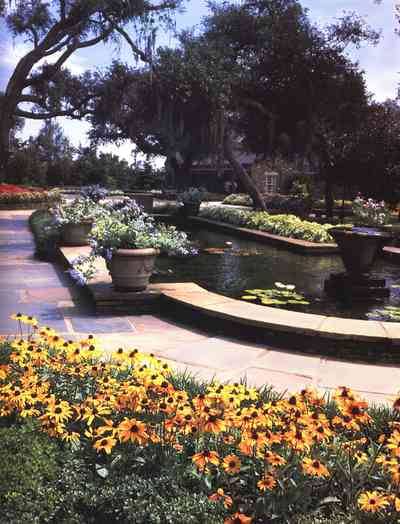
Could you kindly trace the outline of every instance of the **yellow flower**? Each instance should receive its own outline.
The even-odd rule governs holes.
[[[367,454],[361,451],[357,451],[354,455],[354,457],[356,460],[358,465],[364,464],[364,463],[368,461],[368,457],[369,458]]]
[[[218,453],[214,451],[205,450],[192,456],[192,462],[196,465],[198,469],[203,470],[208,463],[214,464],[215,466],[219,466],[220,460]]]
[[[130,441],[134,443],[138,443],[139,445],[143,445],[148,442],[149,436],[146,430],[146,425],[142,422],[135,419],[126,419],[120,423],[117,429],[118,434],[121,442],[126,442]]]
[[[105,437],[107,438],[103,438],[96,441],[93,447],[97,450],[97,452],[103,451],[108,454],[110,454],[113,448],[116,444],[117,440],[111,437]]]
[[[329,477],[330,475],[328,469],[318,460],[310,458],[304,458],[303,461],[303,471],[307,474],[312,476],[323,477]]]
[[[257,483],[258,488],[262,491],[271,490],[275,487],[276,483],[276,480],[273,475],[267,474]]]
[[[239,473],[241,468],[241,462],[239,458],[235,455],[231,454],[226,456],[223,460],[223,461],[222,465],[226,473],[233,475]]]
[[[362,511],[374,513],[384,508],[389,505],[389,501],[387,497],[383,495],[376,491],[367,491],[361,494],[358,499],[358,503]]]

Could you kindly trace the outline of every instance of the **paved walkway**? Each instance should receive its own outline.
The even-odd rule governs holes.
[[[400,367],[378,366],[337,361],[332,359],[301,355],[268,346],[235,340],[227,336],[220,336],[154,315],[94,316],[92,307],[79,288],[72,286],[62,269],[50,264],[36,260],[33,255],[34,243],[27,222],[30,211],[0,211],[0,335],[11,335],[15,333],[16,323],[8,318],[14,311],[34,315],[43,324],[49,325],[68,338],[79,338],[91,333],[101,338],[105,350],[111,350],[117,347],[136,347],[142,351],[152,352],[169,361],[174,367],[182,370],[186,369],[204,379],[218,378],[222,381],[236,381],[245,376],[249,384],[259,386],[270,384],[280,390],[296,391],[309,384],[329,393],[339,385],[347,385],[359,392],[370,401],[385,402],[400,389]]]

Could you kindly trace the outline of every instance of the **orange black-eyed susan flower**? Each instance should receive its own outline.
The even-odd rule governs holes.
[[[236,455],[232,454],[231,454],[229,455],[228,455],[223,459],[222,466],[226,473],[230,474],[231,475],[237,474],[240,472],[241,466],[241,460]]]
[[[111,454],[112,449],[114,448],[117,442],[117,440],[111,437],[105,437],[96,441],[93,446],[97,451],[98,452],[104,451],[107,454]]]
[[[273,490],[277,483],[275,477],[271,474],[265,474],[261,480],[257,482],[257,487],[261,490],[259,491]]]
[[[204,450],[204,451],[197,453],[192,456],[192,461],[198,469],[203,470],[208,463],[218,466],[220,463],[220,458],[218,452],[208,450]]]
[[[359,496],[357,501],[359,506],[362,511],[366,512],[375,513],[383,509],[390,504],[388,497],[382,494],[377,491],[367,491]]]
[[[329,471],[319,460],[306,457],[303,460],[302,464],[303,470],[307,475],[319,477],[329,477]]]
[[[142,445],[146,444],[149,440],[149,436],[146,429],[146,425],[142,422],[133,418],[134,419],[126,419],[121,422],[117,428],[117,432],[121,442],[128,442],[128,441]]]
[[[224,524],[251,524],[252,520],[252,518],[247,516],[244,514],[238,512],[227,518],[224,522]]]

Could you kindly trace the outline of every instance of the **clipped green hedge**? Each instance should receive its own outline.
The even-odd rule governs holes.
[[[321,225],[317,223],[303,220],[294,215],[271,215],[266,212],[258,212],[228,208],[221,206],[210,206],[200,210],[200,216],[204,218],[262,231],[281,236],[319,243],[333,243],[333,238],[328,234],[328,229],[333,226],[330,224]]]
[[[229,205],[248,206],[252,206],[253,204],[252,198],[247,194],[243,193],[239,193],[235,194],[231,194],[224,198],[224,199],[221,204]]]
[[[95,524],[101,523],[174,524],[214,524],[223,522],[223,507],[209,501],[198,480],[180,477],[173,466],[149,475],[147,470],[143,471],[142,462],[138,462],[136,469],[132,464],[134,457],[129,466],[122,461],[111,469],[106,478],[97,472],[90,460],[78,451],[74,453],[59,442],[38,431],[30,421],[26,423],[0,428],[0,522],[17,524],[30,523],[77,524],[81,522]]]
[[[48,210],[36,210],[31,215],[29,219],[29,224],[35,240],[35,253],[38,258],[45,260],[52,260],[55,258],[57,251],[57,245],[60,237],[60,233],[54,217]]]
[[[54,488],[58,479],[62,474],[62,454],[56,442],[45,435],[38,432],[31,423],[0,428],[0,505],[1,511],[0,522],[7,523],[48,522],[51,516],[55,512],[58,498]]]
[[[311,211],[311,199],[293,195],[271,194],[264,194],[263,197],[268,212],[274,214],[294,214],[303,216]],[[253,202],[251,198],[248,194],[231,194],[224,199],[222,203],[226,205],[253,206]]]

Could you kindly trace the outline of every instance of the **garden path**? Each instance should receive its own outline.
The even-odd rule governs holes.
[[[28,217],[32,211],[0,211],[0,335],[14,335],[17,324],[9,318],[13,311],[35,316],[41,324],[49,325],[65,337],[72,339],[80,338],[90,333],[100,338],[105,350],[112,350],[118,347],[136,347],[141,351],[152,352],[170,362],[174,368],[187,369],[205,380],[215,377],[223,381],[235,381],[245,377],[250,385],[261,386],[267,383],[281,390],[297,391],[309,384],[329,393],[338,385],[348,385],[372,402],[387,402],[400,388],[400,367],[362,364],[338,361],[330,358],[303,355],[262,344],[248,343],[230,338],[227,334],[218,335],[156,315],[123,315],[95,316],[90,303],[79,288],[73,286],[61,268],[34,258],[34,242],[28,226]]]

